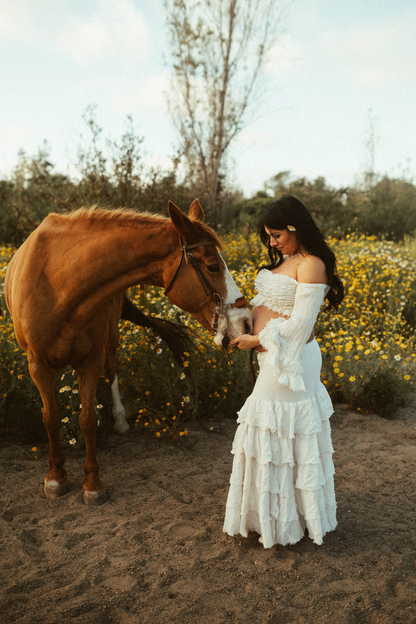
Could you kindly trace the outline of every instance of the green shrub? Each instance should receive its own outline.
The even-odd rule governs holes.
[[[364,411],[375,412],[380,416],[388,418],[392,416],[397,408],[404,406],[408,401],[412,393],[412,389],[406,381],[398,374],[394,370],[381,371],[373,376],[365,386],[361,394],[353,398],[351,402],[354,407],[360,406]]]
[[[388,416],[415,391],[416,344],[410,311],[414,301],[414,274],[416,263],[412,254],[413,242],[408,239],[405,246],[389,241],[377,241],[374,237],[350,236],[343,241],[329,240],[338,258],[340,275],[346,287],[346,299],[337,314],[320,313],[315,331],[323,356],[322,379],[333,399],[347,402],[354,408]],[[179,366],[158,336],[127,322],[120,322],[119,374],[122,397],[132,424],[159,437],[187,435],[186,421],[193,418],[233,418],[251,390],[248,352],[239,351],[233,356],[231,364],[205,331],[188,315],[171,304],[160,289],[146,286],[145,303],[138,299],[142,296],[133,290],[129,295],[149,314],[184,323],[194,331],[194,347]],[[0,427],[18,440],[33,444],[45,438],[41,417],[40,397],[28,374],[26,357],[16,343],[10,318],[3,306],[0,325],[0,378],[3,390],[0,399]],[[256,234],[247,231],[232,232],[224,236],[224,257],[238,286],[249,300],[254,296],[253,284],[258,265],[266,261],[266,251],[259,243]],[[58,376],[58,394],[63,422],[61,438],[64,445],[81,445],[83,440],[78,426],[79,400],[76,377],[68,368]],[[99,442],[103,444],[112,429],[111,394],[108,381],[103,375],[97,391],[99,430]],[[13,250],[0,247],[0,258],[3,262],[0,272],[3,276]]]

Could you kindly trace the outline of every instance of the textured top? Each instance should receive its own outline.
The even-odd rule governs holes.
[[[255,288],[258,294],[249,302],[254,306],[264,306],[273,311],[286,316],[290,316],[294,305],[296,290],[298,283],[295,279],[283,274],[278,273],[274,273],[266,269],[262,269],[258,274],[255,280]]]
[[[295,279],[284,274],[276,273],[266,269],[262,269],[255,278],[254,286],[258,294],[249,303],[254,306],[264,306],[275,312],[285,316],[291,316],[295,301],[296,290],[299,284]],[[324,298],[331,287],[327,285],[324,292]]]

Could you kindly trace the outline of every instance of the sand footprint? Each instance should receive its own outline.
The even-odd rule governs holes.
[[[168,525],[166,528],[167,532],[170,536],[174,537],[179,540],[184,539],[188,539],[196,536],[200,534],[200,530],[194,527],[187,523],[178,522]]]

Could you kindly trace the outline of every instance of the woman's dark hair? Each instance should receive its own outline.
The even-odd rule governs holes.
[[[325,310],[338,309],[344,297],[344,287],[337,274],[335,256],[327,244],[321,231],[304,205],[293,196],[286,195],[270,204],[261,217],[258,226],[260,239],[268,249],[268,255],[272,263],[262,268],[273,269],[283,261],[283,255],[277,248],[270,245],[270,238],[264,229],[281,230],[288,229],[288,225],[295,227],[297,240],[309,254],[319,257],[324,262],[328,278],[328,283],[331,288],[326,296],[328,303]]]

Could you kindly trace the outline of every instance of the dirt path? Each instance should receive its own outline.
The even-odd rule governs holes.
[[[325,538],[323,546],[315,546],[307,537],[295,545],[264,550],[253,532],[248,539],[227,537],[221,530],[232,457],[230,451],[236,424],[232,421],[191,424],[187,441],[181,447],[134,435],[124,438],[111,436],[108,447],[99,453],[102,475],[108,486],[109,502],[98,508],[85,508],[81,494],[83,452],[68,452],[67,468],[71,478],[69,494],[56,501],[47,501],[42,494],[42,482],[47,465],[47,447],[42,447],[39,461],[31,461],[18,449],[0,444],[0,470],[2,487],[0,497],[0,621],[4,624],[63,624],[75,622],[94,624],[218,624],[222,623],[273,624],[341,624],[364,623],[379,624],[416,622],[416,405],[400,412],[394,422],[350,412],[339,405],[332,419],[339,527]]]

